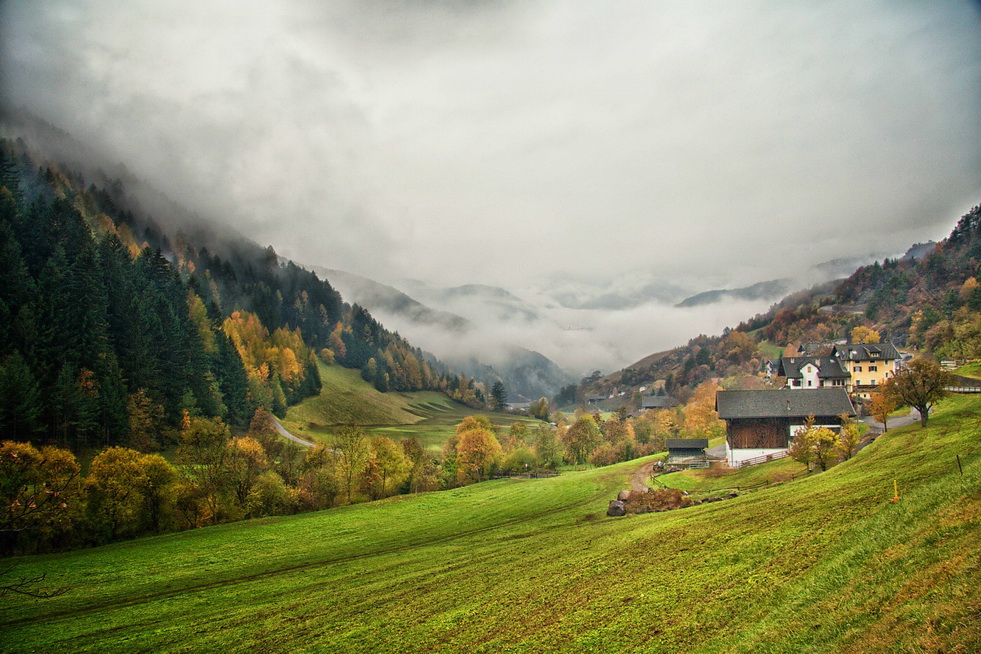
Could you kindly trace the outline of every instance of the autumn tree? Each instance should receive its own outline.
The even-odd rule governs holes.
[[[725,429],[725,423],[718,418],[718,414],[715,408],[715,396],[720,387],[713,381],[709,380],[699,385],[691,398],[684,408],[684,414],[685,418],[684,427],[690,437],[713,438],[723,434]]]
[[[346,470],[342,464],[342,458],[339,452],[323,443],[318,443],[307,450],[301,469],[298,486],[299,493],[298,500],[308,510],[318,510],[333,507],[346,488]]]
[[[814,416],[809,416],[805,421],[803,426],[795,430],[788,451],[789,456],[795,460],[805,465],[809,472],[811,469],[811,465],[814,460],[814,452],[808,436],[815,428],[815,421]]]
[[[381,436],[372,438],[370,444],[371,453],[370,457],[378,477],[378,488],[373,490],[372,495],[376,498],[388,497],[391,489],[397,489],[412,469],[412,462],[401,447],[388,437]]]
[[[897,404],[910,406],[920,413],[921,426],[926,427],[931,408],[947,395],[946,387],[952,385],[952,375],[935,363],[924,359],[915,359],[904,368],[898,371],[884,384],[884,390]]]
[[[616,449],[610,442],[602,442],[591,454],[589,458],[589,462],[596,467],[600,467],[610,465],[619,461]]]
[[[206,519],[215,524],[219,523],[228,504],[229,497],[233,492],[229,474],[231,433],[228,428],[221,419],[192,418],[185,415],[180,436],[181,442],[177,451],[177,461],[182,464],[188,480],[201,490],[201,498],[205,503],[207,511]]]
[[[459,434],[457,448],[457,472],[460,483],[478,482],[488,478],[502,453],[502,449],[493,432],[485,428],[473,428]]]
[[[345,425],[336,432],[333,439],[334,447],[337,453],[345,488],[347,502],[351,504],[354,482],[364,471],[367,465],[370,452],[369,441],[363,429],[355,425]]]
[[[888,426],[887,422],[890,414],[898,407],[894,396],[888,392],[884,384],[880,384],[878,390],[871,394],[869,409],[870,414],[879,422],[883,423],[884,431],[888,431]]]
[[[810,462],[816,462],[824,472],[834,461],[836,456],[841,450],[841,441],[838,435],[827,427],[820,427],[815,425],[813,416],[810,416],[804,426],[795,432],[793,442],[790,449],[790,456],[810,467]]]
[[[99,535],[100,541],[111,541],[123,536],[132,537],[138,533],[138,518],[141,512],[143,500],[137,489],[144,484],[144,474],[139,460],[142,455],[138,451],[121,447],[110,447],[99,453],[92,461],[85,485],[88,496],[89,523]]]
[[[288,514],[293,512],[298,504],[300,494],[298,490],[287,485],[279,474],[272,470],[265,470],[256,479],[250,490],[247,500],[246,507],[248,514],[257,517]]]
[[[542,424],[537,427],[535,435],[534,448],[538,465],[543,468],[553,470],[561,463],[561,456],[556,429],[546,424]]]
[[[582,465],[586,463],[593,451],[602,441],[602,436],[593,416],[588,414],[583,414],[565,431],[563,443],[565,447],[567,459],[577,465]]]
[[[857,344],[873,344],[880,343],[881,336],[879,332],[873,329],[860,325],[852,329],[851,334],[851,342]]]
[[[508,434],[501,439],[501,443],[506,452],[511,452],[518,448],[526,446],[529,433],[527,422],[516,421],[511,424]]]
[[[176,505],[176,491],[179,480],[178,472],[168,461],[158,454],[144,454],[140,460],[143,474],[140,478],[139,490],[143,497],[146,526],[153,533],[159,533],[168,527]]]
[[[529,409],[529,414],[536,419],[548,422],[549,418],[549,402],[544,396],[538,400],[531,403]]]
[[[236,502],[240,508],[245,509],[249,500],[250,495],[258,479],[269,467],[269,463],[265,449],[259,441],[249,436],[232,439],[229,444],[228,469],[228,482],[233,491]]]
[[[127,445],[142,452],[148,452],[160,449],[163,435],[172,431],[168,429],[164,407],[153,400],[146,389],[140,388],[134,393],[129,394],[127,401],[127,411],[129,431]]]
[[[79,516],[82,499],[79,477],[80,468],[73,454],[67,450],[46,446],[39,450],[29,443],[3,441],[0,445],[0,531],[5,537],[0,542],[0,554],[9,553],[20,535],[29,536],[29,541],[24,545],[31,545],[34,551],[70,529]]]
[[[861,441],[861,437],[858,425],[852,417],[845,412],[839,416],[841,423],[841,428],[838,435],[839,441],[837,447],[846,460],[850,459],[857,451]]]
[[[842,450],[841,441],[839,435],[827,427],[820,427],[811,432],[809,440],[812,442],[816,462],[824,472],[834,462],[837,455]]]
[[[494,433],[494,427],[490,419],[483,415],[466,416],[458,425],[455,430],[456,434],[461,434],[467,431],[480,428],[485,429]]]

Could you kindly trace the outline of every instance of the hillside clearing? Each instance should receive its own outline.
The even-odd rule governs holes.
[[[340,425],[349,424],[361,425],[370,435],[387,436],[394,439],[415,438],[427,449],[437,452],[465,417],[477,413],[485,414],[497,428],[506,431],[512,422],[521,421],[537,424],[533,419],[499,412],[477,411],[452,400],[442,393],[431,391],[404,393],[395,392],[381,393],[362,379],[359,371],[319,363],[319,369],[323,386],[319,396],[308,398],[290,408],[282,423],[292,434],[309,441],[330,441],[333,429]]]

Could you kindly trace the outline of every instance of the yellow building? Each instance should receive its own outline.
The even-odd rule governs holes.
[[[846,390],[851,394],[867,399],[879,384],[889,379],[895,374],[897,362],[900,357],[898,350],[892,344],[856,344],[836,345],[834,353],[842,367],[850,376],[846,384]]]

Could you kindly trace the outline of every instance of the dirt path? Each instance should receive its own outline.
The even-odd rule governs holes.
[[[650,461],[633,473],[630,479],[631,485],[631,490],[642,492],[647,490],[649,488],[648,481],[651,477],[655,461]]]

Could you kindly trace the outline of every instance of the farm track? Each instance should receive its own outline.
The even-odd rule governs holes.
[[[608,495],[609,491],[604,490],[582,500],[536,512],[483,527],[457,532],[415,543],[386,548],[380,550],[348,555],[325,560],[307,562],[220,580],[195,584],[143,594],[138,596],[101,602],[69,610],[61,610],[41,615],[0,622],[0,628],[37,623],[91,614],[109,609],[140,605],[159,599],[232,586],[304,570],[312,569],[418,549],[432,545],[440,544],[505,527],[531,521],[546,515],[570,510],[588,504]]]

